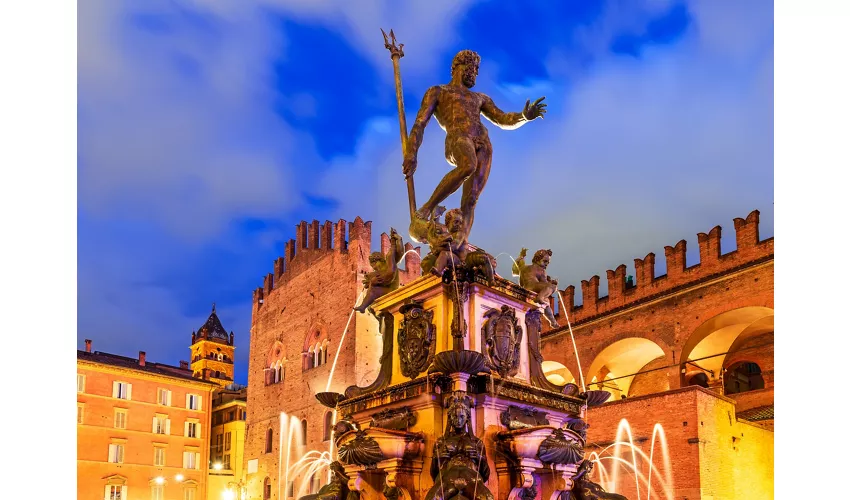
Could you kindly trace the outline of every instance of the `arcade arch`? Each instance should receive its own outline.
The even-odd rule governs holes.
[[[708,386],[715,387],[729,383],[724,374],[742,367],[745,373],[738,374],[734,377],[739,383],[729,385],[737,391],[744,387],[748,390],[764,387],[764,379],[760,383],[754,378],[750,384],[749,375],[761,376],[762,364],[770,366],[771,372],[773,363],[772,336],[774,328],[774,311],[770,307],[750,306],[724,312],[712,317],[703,323],[693,331],[682,348],[680,372],[682,385],[702,385],[706,381]],[[741,364],[745,362],[756,365],[758,370],[752,366]],[[701,372],[705,378],[698,376]],[[763,349],[757,352],[758,347]]]
[[[636,374],[652,363],[664,362],[666,352],[657,344],[651,340],[639,337],[629,337],[614,342],[603,349],[593,360],[586,374],[589,380],[588,389],[601,390],[606,390],[612,393],[611,401],[631,394],[630,389],[636,378]],[[659,390],[665,390],[669,388],[669,383],[667,387]]]
[[[565,365],[555,361],[543,361],[541,365],[544,375],[550,382],[559,385],[564,385],[567,383],[576,383],[575,377]]]

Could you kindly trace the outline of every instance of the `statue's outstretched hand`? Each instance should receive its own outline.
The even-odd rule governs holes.
[[[540,102],[545,99],[545,96],[536,100],[533,104],[528,99],[522,112],[523,117],[527,120],[531,121],[539,117],[543,119],[546,112],[546,108],[547,104]]]
[[[417,159],[415,155],[405,155],[403,163],[403,173],[406,177],[410,177],[415,173],[417,166]]]

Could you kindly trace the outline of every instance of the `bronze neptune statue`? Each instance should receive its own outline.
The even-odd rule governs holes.
[[[466,223],[471,229],[473,209],[488,179],[492,160],[492,148],[487,131],[480,119],[481,115],[502,129],[515,129],[537,118],[544,118],[546,104],[541,103],[543,97],[533,102],[527,101],[522,112],[504,112],[497,107],[491,98],[482,93],[472,91],[478,74],[480,55],[470,50],[462,50],[453,58],[450,83],[443,85],[433,86],[426,91],[421,106],[406,142],[403,165],[403,174],[409,179],[417,169],[417,155],[423,139],[424,130],[432,115],[446,132],[445,159],[454,167],[440,182],[429,199],[416,212],[413,218],[427,221],[440,203],[463,186],[460,211],[469,217]],[[415,234],[416,220],[411,223],[411,237],[421,242],[425,240],[423,234]]]

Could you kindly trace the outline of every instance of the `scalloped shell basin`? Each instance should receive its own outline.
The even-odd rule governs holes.
[[[497,438],[505,444],[509,446],[511,451],[519,458],[537,459],[538,451],[542,442],[551,435],[556,428],[552,426],[536,426],[527,428],[510,431],[503,431],[498,433]],[[564,434],[576,440],[581,441],[580,437],[572,431],[567,429],[560,429]]]
[[[384,459],[407,459],[417,457],[421,453],[424,440],[424,435],[420,432],[409,432],[371,427],[364,430],[365,435],[375,440],[384,456]],[[337,442],[338,447],[355,439],[358,431],[349,431],[342,435]]]

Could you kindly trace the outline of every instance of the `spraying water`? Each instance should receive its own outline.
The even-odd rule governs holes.
[[[584,379],[583,374],[583,370],[580,361],[574,336],[563,299],[560,290],[556,289],[559,297],[559,301],[564,311],[564,315],[567,322],[568,328],[577,362],[578,369],[582,390],[582,392],[586,392],[586,388]]]

